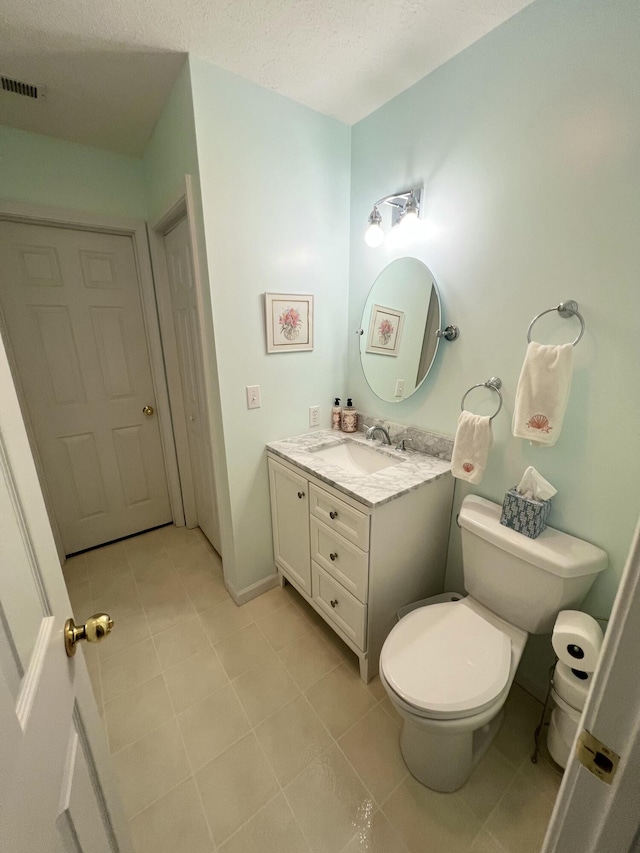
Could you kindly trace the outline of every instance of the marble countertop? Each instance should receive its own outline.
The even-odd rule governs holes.
[[[382,505],[426,484],[447,475],[452,467],[450,462],[427,454],[411,451],[395,451],[392,446],[382,445],[379,440],[367,441],[363,433],[347,434],[328,429],[268,443],[266,448],[273,453],[369,507]],[[351,473],[336,465],[322,459],[312,452],[339,444],[345,441],[357,442],[370,447],[375,447],[385,454],[399,460],[397,464],[372,474],[359,474]]]

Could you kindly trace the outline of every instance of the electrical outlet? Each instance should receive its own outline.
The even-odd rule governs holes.
[[[398,379],[396,382],[395,397],[404,397],[404,380]]]
[[[261,406],[260,387],[259,385],[254,385],[250,386],[246,386],[247,408],[252,409],[258,408]]]
[[[320,407],[318,405],[309,407],[309,426],[318,426],[320,421],[319,415],[319,411]]]

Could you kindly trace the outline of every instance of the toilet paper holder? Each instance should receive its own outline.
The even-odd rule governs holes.
[[[549,725],[545,721],[551,702],[551,695],[553,687],[553,677],[557,661],[549,668],[548,688],[540,721],[535,730],[534,737],[534,749],[530,759],[533,764],[537,764],[541,746],[541,736],[545,725]]]
[[[586,680],[596,667],[590,663],[588,672],[582,669],[580,663],[585,657],[584,649],[576,643],[569,643],[565,648],[561,657],[557,654],[558,648],[552,637],[552,643],[556,656],[556,660],[549,670],[549,683],[540,722],[535,731],[534,740],[534,750],[531,757],[532,763],[537,764],[541,743],[541,734],[546,725],[545,721],[552,701],[552,692],[555,687],[554,677],[559,661],[564,658],[564,662],[578,679]],[[617,755],[602,743],[602,749],[595,750],[585,747],[581,756],[579,749],[582,736],[590,734],[585,730],[580,735],[576,749],[579,760],[599,778],[609,783],[614,774],[617,763],[614,759]],[[608,624],[608,619],[600,617],[591,617],[584,614],[587,619],[595,622],[600,632],[600,646],[603,638],[600,623]],[[563,622],[562,617],[578,611],[560,611],[556,625]],[[608,760],[613,761],[613,766],[608,770]],[[589,741],[586,737],[585,744]],[[569,656],[567,659],[564,652]],[[563,701],[567,702],[566,696]]]
[[[576,757],[584,767],[603,782],[610,785],[616,773],[619,762],[620,756],[586,729],[583,729],[578,735],[575,748]],[[549,687],[540,722],[535,731],[534,744],[534,750],[531,758],[532,764],[537,764],[540,751],[542,731],[546,725],[545,721],[551,701],[552,691],[554,686],[553,677],[557,662],[549,671]],[[557,772],[561,771],[556,767]]]
[[[542,742],[541,738],[543,730],[550,725],[546,722],[549,710],[553,702],[553,693],[556,686],[554,677],[559,660],[556,657],[556,660],[549,670],[549,679],[548,688],[539,724],[536,728],[534,735],[534,749],[530,759],[533,764],[537,764]],[[558,772],[562,772],[561,770],[554,760],[554,768]],[[578,671],[574,671],[574,674],[578,675]],[[570,704],[565,697],[564,701]]]

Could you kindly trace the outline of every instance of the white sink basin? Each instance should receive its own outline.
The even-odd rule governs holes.
[[[368,447],[359,443],[346,441],[339,444],[309,451],[319,458],[342,468],[346,471],[353,474],[371,474],[396,465],[403,461],[392,457],[374,447]]]

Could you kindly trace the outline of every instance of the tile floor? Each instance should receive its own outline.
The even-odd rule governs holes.
[[[505,722],[493,746],[462,791],[441,795],[420,785],[407,773],[398,748],[400,723],[377,678],[366,687],[359,679],[355,658],[292,588],[274,589],[238,609],[224,588],[220,559],[199,532],[169,526],[68,559],[64,571],[77,621],[93,611],[106,609],[116,621],[114,632],[104,644],[85,649],[96,698],[103,718],[137,853],[468,853],[533,853],[539,851],[559,783],[559,776],[545,760],[533,766],[529,759],[533,731],[539,719],[541,705],[516,685],[507,703]]]

